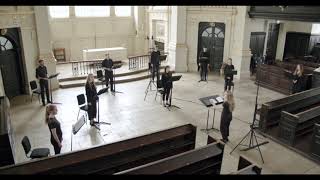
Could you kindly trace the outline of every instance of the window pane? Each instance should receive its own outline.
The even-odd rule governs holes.
[[[80,17],[103,17],[110,16],[110,7],[108,6],[75,6],[75,16]]]
[[[131,16],[131,6],[115,6],[115,15],[118,16]]]
[[[69,6],[49,6],[49,12],[51,17],[54,18],[68,18],[69,16]]]

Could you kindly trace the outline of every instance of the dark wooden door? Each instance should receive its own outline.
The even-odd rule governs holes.
[[[252,54],[258,56],[256,57],[261,57],[263,56],[263,52],[264,48],[265,40],[266,33],[264,32],[252,32],[250,38],[250,46],[251,52]]]
[[[284,54],[283,58],[297,57],[301,57],[307,55],[308,53],[309,42],[310,38],[310,34],[306,33],[288,32],[286,35],[286,39],[285,43]]]
[[[278,37],[280,26],[280,24],[275,23],[271,23],[269,24],[268,33],[267,46],[266,53],[269,59],[275,60],[276,56],[277,46],[278,41]]]
[[[0,64],[3,81],[4,88],[7,98],[11,98],[24,93],[23,78],[23,74],[21,58],[20,46],[19,41],[20,43],[18,31],[16,28],[9,28],[11,29],[7,29],[7,33],[5,35],[1,35],[0,38]]]
[[[208,51],[210,56],[209,58],[209,62],[212,70],[216,72],[218,72],[220,69],[223,62],[224,43],[225,35],[225,24],[223,23],[217,23],[201,22],[199,23],[198,42],[198,53],[197,58],[198,56],[197,62],[199,62],[199,58],[200,52],[204,49],[202,48],[207,48]]]

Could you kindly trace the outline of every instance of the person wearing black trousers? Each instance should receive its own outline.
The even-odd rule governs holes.
[[[62,142],[63,140],[61,127],[60,122],[56,119],[55,115],[56,115],[58,111],[56,106],[51,104],[47,106],[46,111],[45,117],[45,121],[49,128],[51,137],[50,139],[52,146],[53,144],[55,154],[60,154],[60,153],[62,146]]]
[[[292,94],[298,93],[304,91],[305,89],[305,80],[303,74],[304,69],[302,64],[299,64],[297,65],[292,77],[293,77],[293,79],[292,84],[293,82],[292,89]]]
[[[90,125],[93,126],[94,124],[94,119],[96,118],[97,110],[97,99],[98,101],[97,90],[94,81],[94,76],[93,74],[89,74],[87,78],[87,81],[85,87],[87,100],[88,110],[88,114],[90,122]]]
[[[229,92],[231,90],[231,86],[233,79],[233,75],[232,71],[234,70],[234,66],[232,64],[232,60],[230,57],[228,60],[228,64],[224,67],[224,71],[225,79],[224,90],[225,92],[228,88]]]
[[[159,79],[159,75],[160,59],[160,51],[157,50],[157,48],[155,48],[154,51],[151,52],[150,60],[151,68],[152,75],[152,79],[153,81],[156,75],[157,79],[158,81]]]
[[[162,75],[161,80],[162,86],[164,89],[163,97],[162,97],[163,99],[163,103],[164,107],[168,106],[170,105],[169,101],[169,97],[172,89],[172,73],[170,72],[170,68],[171,67],[167,66],[166,65],[164,73]]]
[[[225,91],[224,95],[224,99],[223,108],[221,115],[220,130],[222,137],[221,141],[222,140],[225,143],[229,141],[228,137],[229,135],[229,127],[232,120],[232,111],[234,110],[235,106],[233,95],[230,91]]]
[[[46,105],[45,100],[44,93],[46,93],[47,102],[50,103],[51,103],[49,95],[48,79],[48,75],[46,66],[44,66],[44,62],[43,60],[39,60],[39,65],[36,69],[36,77],[39,81],[41,92],[41,97],[43,106],[45,106]]]
[[[106,54],[106,58],[102,61],[102,67],[106,68],[105,69],[105,73],[106,87],[108,87],[110,81],[111,91],[114,91],[113,86],[113,75],[114,77],[113,72],[113,61],[110,57],[109,59],[109,54]]]
[[[200,81],[207,81],[207,77],[209,65],[209,53],[206,48],[203,48],[203,50],[200,55],[199,59],[200,75]]]

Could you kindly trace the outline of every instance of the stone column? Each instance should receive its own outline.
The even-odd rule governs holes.
[[[35,15],[36,23],[36,28],[39,51],[39,57],[40,58],[35,60],[37,64],[39,59],[40,59],[43,59],[47,68],[48,72],[48,75],[55,74],[56,72],[56,60],[53,54],[52,46],[51,41],[51,37],[48,14],[48,7],[46,6],[34,6]],[[52,89],[56,89],[59,88],[59,84],[57,78],[55,78],[51,80],[52,85]]]
[[[147,52],[147,45],[148,41],[146,38],[146,33],[145,26],[146,28],[145,13],[145,6],[138,6],[134,7],[134,16],[136,33],[135,44],[135,55],[142,55]]]
[[[172,6],[171,8],[171,12],[169,16],[169,20],[170,28],[169,32],[170,34],[169,45],[168,49],[169,53],[169,63],[176,72],[187,72],[188,68],[187,63],[187,56],[188,50],[186,42],[186,27],[187,21],[186,17],[187,15],[186,6]]]

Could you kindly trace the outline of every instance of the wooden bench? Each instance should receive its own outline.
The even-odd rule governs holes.
[[[143,175],[150,174],[154,175],[167,174],[186,174],[190,175],[195,174],[220,174],[220,172],[223,156],[224,145],[217,142],[211,138],[208,137],[208,141],[209,145],[193,150],[189,151],[173,156],[157,161],[131,169],[121,172],[117,173],[117,175],[123,175],[127,174],[130,175],[145,174]]]
[[[94,147],[89,149],[82,150],[59,155],[39,160],[32,160],[32,161],[11,166],[0,168],[0,174],[112,174],[155,161],[171,156],[194,149],[195,145],[196,127],[190,124],[185,125],[165,130],[113,143]]]
[[[320,124],[316,123],[314,126],[313,137],[312,136],[311,147],[311,152],[312,156],[319,160],[320,160]]]
[[[259,128],[262,132],[266,132],[269,128],[278,124],[281,117],[281,112],[283,111],[292,112],[296,111],[300,109],[308,109],[317,105],[320,104],[320,88],[316,88],[309,90],[286,97],[276,100],[262,104],[261,111],[260,115]]]
[[[280,140],[292,146],[298,137],[312,132],[314,128],[314,124],[318,122],[320,122],[320,106],[319,106],[303,111],[299,111],[295,113],[291,113],[284,111],[282,111],[281,115],[281,119],[279,124],[280,128],[279,135]]]

